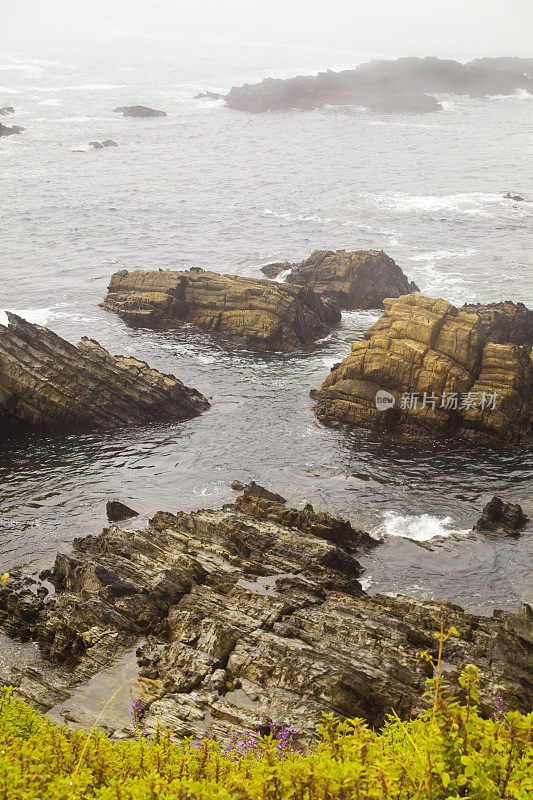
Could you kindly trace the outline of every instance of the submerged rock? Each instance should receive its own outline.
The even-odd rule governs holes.
[[[113,140],[107,139],[101,142],[97,141],[92,141],[88,144],[95,149],[102,149],[110,147],[118,147],[117,143]]]
[[[462,306],[462,310],[474,313],[479,317],[482,330],[487,340],[499,344],[514,343],[512,344],[533,346],[533,311],[521,303],[516,303],[509,300],[487,304],[466,304]]]
[[[376,544],[369,535],[332,514],[289,508],[256,485],[220,510],[156,514],[146,529],[130,532],[113,525],[98,535],[76,540],[71,554],[58,554],[51,577],[56,593],[45,600],[37,595],[38,580],[18,577],[0,589],[0,623],[8,633],[37,641],[42,654],[57,667],[52,679],[30,667],[17,672],[19,693],[44,709],[71,693],[75,684],[114,664],[145,635],[149,640],[136,651],[146,691],[142,700],[148,731],[160,724],[180,737],[210,732],[224,742],[248,729],[265,730],[270,721],[296,728],[299,742],[309,743],[323,712],[345,717],[361,716],[378,726],[393,708],[404,718],[423,711],[428,665],[420,659],[420,650],[427,650],[436,658],[438,643],[434,635],[442,622],[456,627],[459,636],[447,639],[443,655],[452,692],[461,695],[457,674],[467,662],[479,666],[487,715],[498,695],[506,708],[528,710],[532,703],[532,623],[526,607],[518,614],[496,612],[492,618],[476,617],[449,603],[365,595],[358,580],[361,570],[356,553]]]
[[[0,109],[0,116],[4,116],[15,113],[15,110],[13,106],[5,106],[1,108]]]
[[[342,310],[381,308],[385,298],[398,297],[404,294],[419,290],[415,283],[410,282],[396,263],[382,251],[372,250],[364,250],[348,252],[344,250],[330,251],[315,250],[309,258],[299,263],[291,264],[287,262],[262,266],[262,272],[269,277],[275,277],[282,271],[290,269],[285,282],[306,286],[322,297],[330,298],[337,302]]]
[[[19,423],[40,426],[83,429],[108,428],[152,422],[187,420],[196,416],[209,407],[207,399],[197,391],[186,386],[174,376],[163,374],[132,357],[114,356],[93,340],[84,337],[76,347],[46,328],[31,323],[8,311],[9,327],[0,326],[0,425],[9,426]]]
[[[109,520],[113,522],[116,522],[131,518],[138,516],[138,512],[137,512],[121,502],[115,500],[106,502],[106,513]]]
[[[335,305],[325,302],[309,289],[264,280],[228,275],[193,268],[187,271],[119,271],[112,276],[107,296],[101,307],[119,314],[130,323],[150,326],[190,324],[234,338],[248,346],[264,350],[292,350],[309,344],[327,334],[331,326],[340,320],[340,311]]]
[[[352,344],[352,351],[326,379],[320,390],[311,393],[317,401],[314,412],[327,425],[369,428],[381,431],[386,430],[409,439],[439,436],[456,436],[512,442],[532,435],[532,412],[533,370],[529,346],[488,341],[486,331],[491,332],[484,315],[457,309],[445,300],[407,294],[395,300],[384,300],[385,314],[364,334],[366,341]],[[516,309],[514,305],[509,313],[513,316]]]
[[[523,196],[517,195],[513,195],[509,193],[508,192],[505,196],[504,194],[504,199],[508,199],[512,200],[516,202],[523,202],[524,200]]]
[[[224,98],[224,95],[215,92],[209,91],[201,92],[194,96],[194,99],[202,99],[219,100]]]
[[[442,106],[434,96],[427,93],[466,95],[472,97],[511,93],[519,88],[532,92],[533,82],[525,73],[521,64],[512,69],[508,63],[499,68],[498,64],[489,65],[467,64],[436,58],[400,58],[396,60],[376,60],[360,65],[355,69],[336,72],[329,70],[314,76],[300,76],[288,79],[265,78],[261,83],[232,88],[226,97],[227,105],[232,108],[256,113],[276,110],[320,108],[326,104],[347,104],[361,106],[378,112],[423,113],[441,110]]]
[[[166,117],[167,113],[163,111],[140,105],[136,105],[132,106],[116,107],[113,112],[122,113],[124,117],[138,117],[145,118]]]
[[[484,508],[481,516],[474,526],[474,530],[496,532],[494,531],[511,532],[515,532],[523,528],[528,520],[520,505],[507,502],[506,504],[500,497],[493,497]]]
[[[0,137],[2,137],[21,133],[25,130],[23,127],[14,125],[12,126],[6,126],[0,123]]]

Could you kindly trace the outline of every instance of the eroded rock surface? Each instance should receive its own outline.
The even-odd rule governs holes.
[[[487,438],[511,442],[530,436],[532,431],[532,406],[533,372],[530,347],[511,343],[497,344],[486,339],[497,331],[482,314],[459,310],[445,300],[407,294],[396,300],[385,300],[385,313],[365,334],[365,341],[352,344],[352,351],[328,376],[320,389],[311,395],[317,399],[315,410],[320,420],[331,426],[365,427],[380,431],[387,430],[410,439],[454,435],[469,438]],[[376,396],[379,391],[388,392],[390,404],[378,410]]]
[[[418,287],[407,279],[400,267],[382,251],[372,250],[364,250],[348,252],[344,250],[332,251],[315,250],[309,258],[299,263],[291,264],[286,262],[262,266],[262,271],[268,278],[273,278],[285,270],[290,269],[285,282],[308,287],[322,297],[333,299],[344,310],[382,308],[384,298],[397,297],[415,291],[419,291]]]
[[[30,323],[15,314],[7,312],[9,327],[0,325],[0,425],[9,426],[19,423],[31,425],[81,429],[110,428],[143,423],[191,419],[209,407],[207,399],[197,391],[186,386],[174,376],[161,373],[133,357],[113,356],[95,341],[84,337],[76,347],[47,328]]]
[[[522,303],[517,303],[510,301],[503,301],[489,304],[466,304],[462,306],[462,310],[477,314],[480,319],[482,329],[484,334],[489,341],[499,344],[513,344],[533,346],[533,310],[529,309]]]
[[[14,676],[24,696],[46,709],[68,695],[77,681],[87,678],[114,663],[143,636],[148,640],[137,652],[142,677],[151,681],[143,699],[147,727],[168,726],[176,737],[199,736],[207,729],[223,742],[247,729],[266,730],[269,721],[297,727],[299,742],[310,742],[322,712],[362,717],[377,725],[392,708],[405,717],[423,711],[428,664],[419,658],[421,649],[436,655],[438,619],[457,628],[459,636],[450,638],[445,646],[446,678],[459,695],[458,671],[469,662],[480,666],[485,713],[490,714],[495,697],[501,695],[505,708],[529,709],[532,699],[532,625],[530,611],[525,605],[518,614],[496,612],[492,619],[469,615],[450,603],[365,595],[360,586],[358,552],[377,543],[344,520],[308,506],[301,510],[289,508],[275,494],[254,486],[220,510],[173,514],[158,512],[145,530],[128,532],[116,526],[75,542],[73,553],[58,555],[52,572],[43,575],[56,587],[54,595],[38,580],[18,576],[0,589],[0,623],[9,634],[33,638],[58,671],[52,680],[22,668]]]
[[[360,65],[355,69],[336,72],[329,70],[314,76],[300,76],[288,79],[265,78],[261,83],[233,87],[226,96],[227,105],[232,108],[255,113],[278,110],[319,108],[326,104],[348,104],[366,107],[372,110],[387,113],[422,113],[438,111],[443,109],[436,97],[429,93],[466,95],[472,97],[484,97],[488,95],[509,94],[520,88],[532,92],[533,80],[527,75],[523,62],[531,62],[527,59],[518,59],[515,67],[508,59],[500,63],[495,59],[489,64],[472,62],[468,64],[436,58],[400,58],[396,60],[376,60]]]
[[[235,339],[250,347],[265,350],[292,350],[311,343],[327,334],[331,325],[340,320],[340,312],[336,305],[323,300],[309,289],[264,280],[228,275],[193,268],[187,271],[119,271],[112,276],[107,296],[101,307],[119,314],[130,323],[149,326],[178,325],[185,322]]]
[[[483,509],[482,514],[474,526],[474,530],[494,532],[516,532],[523,528],[528,520],[520,505],[504,501],[498,497],[493,497],[486,505]]]

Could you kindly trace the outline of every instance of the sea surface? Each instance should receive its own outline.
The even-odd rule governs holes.
[[[384,249],[425,292],[457,304],[511,299],[533,304],[531,237],[533,210],[532,97],[520,92],[484,100],[442,96],[444,112],[430,115],[383,115],[349,107],[253,116],[227,109],[222,101],[196,100],[192,96],[207,89],[225,93],[233,84],[352,66],[381,54],[249,43],[130,36],[117,30],[98,42],[1,53],[0,60],[0,106],[14,105],[17,113],[1,121],[26,127],[23,135],[0,139],[0,310],[13,310],[75,342],[87,334],[115,353],[132,354],[209,395],[213,408],[191,422],[85,435],[60,435],[37,431],[5,435],[0,440],[0,571],[24,563],[39,567],[50,564],[58,549],[69,549],[74,537],[99,532],[105,524],[105,501],[117,497],[148,518],[156,511],[218,507],[234,498],[230,481],[253,479],[286,496],[291,504],[313,503],[315,508],[341,514],[383,539],[381,546],[362,558],[368,591],[452,600],[469,610],[489,615],[494,608],[515,609],[531,592],[533,522],[518,536],[482,535],[471,532],[484,504],[495,494],[521,504],[533,520],[533,465],[530,451],[521,446],[510,449],[453,441],[414,447],[366,432],[353,433],[322,428],[313,415],[310,395],[380,312],[344,312],[342,322],[327,338],[295,354],[261,355],[187,326],[169,332],[134,329],[99,307],[112,273],[119,269],[200,267],[258,277],[261,265],[276,260],[300,261],[316,249]],[[112,112],[117,105],[145,104],[167,111],[165,119],[128,119]],[[89,141],[114,139],[119,147],[93,151]],[[508,191],[527,198],[520,204],[503,198]],[[463,61],[476,54],[454,54]]]

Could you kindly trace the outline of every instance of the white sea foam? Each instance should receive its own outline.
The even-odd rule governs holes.
[[[359,578],[359,582],[363,591],[367,591],[373,582],[371,577],[369,576],[366,576]]]
[[[31,308],[19,310],[10,308],[9,310],[28,321],[29,322],[40,325],[46,325],[52,313],[52,308]],[[0,324],[7,326],[8,324],[8,319],[6,314],[4,311],[0,311]]]
[[[394,212],[401,213],[427,215],[441,214],[445,215],[490,218],[495,216],[498,212],[508,213],[511,209],[516,215],[516,210],[504,197],[504,191],[501,193],[477,192],[459,193],[447,195],[412,195],[402,192],[391,192],[368,197],[369,202],[390,208]],[[521,210],[526,210],[526,206],[521,203]]]
[[[415,515],[402,515],[392,511],[386,511],[380,524],[373,529],[372,535],[381,540],[388,537],[396,537],[405,538],[420,542],[430,541],[434,539],[445,538],[452,536],[463,536],[469,533],[469,529],[452,528],[453,522],[452,518],[448,516],[440,518],[429,514]]]

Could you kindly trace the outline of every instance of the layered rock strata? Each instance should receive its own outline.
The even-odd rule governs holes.
[[[7,312],[9,327],[0,325],[0,425],[9,427],[18,423],[46,427],[100,429],[153,422],[186,420],[196,416],[209,407],[207,399],[197,391],[186,386],[172,375],[165,375],[132,357],[113,356],[95,341],[84,337],[76,347],[47,328],[30,323],[15,314]]]
[[[320,420],[329,425],[386,430],[410,439],[438,436],[455,436],[490,439],[513,442],[530,436],[532,431],[532,408],[533,374],[530,347],[511,343],[497,344],[486,339],[490,328],[479,314],[457,309],[445,300],[407,294],[397,299],[384,300],[385,314],[364,334],[365,341],[353,344],[351,353],[334,368],[319,390],[311,393],[317,401],[315,411]]]
[[[320,296],[334,300],[344,310],[383,308],[383,299],[396,297],[419,290],[414,282],[410,282],[397,264],[382,251],[372,250],[364,250],[348,252],[344,250],[332,251],[315,250],[309,258],[299,263],[292,264],[287,262],[265,265],[261,270],[269,278],[277,277],[282,271],[291,270],[285,279],[287,283],[301,285],[311,289]]]
[[[51,581],[56,593],[49,596],[46,583],[19,576],[0,589],[0,623],[9,634],[36,640],[44,656],[58,666],[52,680],[22,668],[3,678],[16,682],[22,695],[45,709],[68,695],[77,681],[88,678],[123,656],[142,637],[148,640],[137,651],[141,676],[147,689],[142,701],[148,730],[167,725],[176,737],[199,736],[207,730],[224,742],[248,729],[267,730],[269,721],[297,728],[300,743],[311,743],[313,730],[324,711],[343,717],[361,716],[378,726],[393,707],[403,718],[425,710],[427,701],[423,696],[429,671],[419,652],[426,649],[436,657],[438,621],[457,627],[458,634],[445,644],[446,677],[453,692],[461,693],[457,672],[469,662],[480,667],[484,713],[490,714],[497,695],[506,708],[529,709],[532,699],[532,621],[527,605],[517,614],[498,612],[491,618],[474,616],[449,603],[365,595],[358,580],[361,570],[356,553],[377,543],[344,520],[308,506],[301,510],[287,507],[276,495],[251,485],[235,502],[220,509],[174,514],[158,512],[145,530],[127,531],[115,526],[75,542],[73,553],[57,555],[53,570],[41,576]]]
[[[130,323],[147,326],[176,325],[186,323],[230,337],[250,347],[263,350],[291,350],[299,348],[327,335],[331,326],[340,320],[340,312],[335,304],[323,300],[310,289],[268,281],[231,275],[223,275],[197,268],[184,271],[119,271],[113,275],[102,307],[118,314]]]

